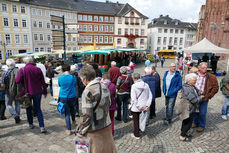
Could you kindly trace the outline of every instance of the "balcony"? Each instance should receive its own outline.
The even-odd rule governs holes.
[[[133,25],[136,23],[132,22],[129,24]]]
[[[139,25],[141,23],[137,22],[136,21],[135,25]]]
[[[130,23],[125,21],[125,24],[129,25],[128,24]]]

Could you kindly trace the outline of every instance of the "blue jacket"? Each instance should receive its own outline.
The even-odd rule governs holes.
[[[152,95],[152,101],[154,101],[156,96],[155,95],[155,89],[156,91],[155,85],[156,87],[155,81],[155,77],[152,76],[152,74],[148,74],[150,75],[146,75],[142,77],[142,80],[146,83],[147,83],[151,91]]]
[[[69,75],[63,75],[58,77],[58,83],[60,87],[59,96],[61,98],[75,98],[77,96],[76,93],[76,77],[72,75],[68,74]]]
[[[173,98],[177,97],[177,93],[182,87],[182,79],[180,74],[179,71],[176,71],[175,74],[172,79],[168,90],[168,93],[166,93],[166,77],[169,71],[166,71],[164,75],[163,82],[163,91],[164,95],[167,95],[165,96]]]

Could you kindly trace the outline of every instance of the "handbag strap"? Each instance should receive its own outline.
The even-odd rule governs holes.
[[[101,100],[102,92],[102,90],[101,83],[97,83],[99,84],[100,92],[100,94],[99,99],[98,99],[96,104],[94,108],[93,109],[94,112],[97,108]]]
[[[24,85],[26,93],[28,93],[27,86],[26,78],[24,70],[24,67],[22,70],[24,81]]]
[[[144,84],[143,88],[141,92],[138,96],[137,99],[138,99],[143,92],[144,91],[145,81]]]
[[[128,78],[128,76],[127,76],[123,83],[120,85],[119,90],[121,88],[124,83],[125,83]]]

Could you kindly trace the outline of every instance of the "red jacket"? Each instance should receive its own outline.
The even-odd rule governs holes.
[[[111,82],[115,84],[116,85],[117,80],[120,75],[121,77],[120,69],[118,67],[114,66],[115,67],[111,67],[108,72],[110,73],[110,78]]]

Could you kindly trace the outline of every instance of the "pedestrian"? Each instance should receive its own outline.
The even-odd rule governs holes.
[[[127,119],[128,109],[128,105],[130,96],[130,92],[132,81],[131,76],[130,78],[127,74],[127,70],[126,66],[122,66],[120,69],[120,71],[122,75],[118,77],[117,84],[116,82],[117,96],[117,107],[118,105],[117,112],[117,116],[115,118],[116,120],[121,121],[121,107],[123,103],[123,120],[125,123],[129,120]]]
[[[134,67],[137,65],[135,63],[131,62],[130,62],[128,66],[129,68],[130,66],[130,70],[131,74],[134,73]]]
[[[15,123],[20,123],[21,119],[20,118],[20,108],[19,104],[17,100],[17,96],[19,95],[20,90],[16,88],[19,88],[19,85],[15,84],[15,79],[18,73],[18,68],[15,67],[15,61],[12,59],[7,59],[6,62],[7,67],[8,65],[8,69],[4,74],[3,72],[2,80],[2,84],[5,90],[5,99],[6,107],[9,111],[12,116],[15,120]],[[15,107],[14,109],[13,104],[14,102]],[[13,90],[16,89],[16,91]]]
[[[65,64],[63,65],[62,66],[62,70],[63,74],[62,75],[58,77],[58,83],[60,87],[59,96],[59,102],[60,102],[64,103],[65,109],[65,120],[67,129],[66,132],[67,135],[71,135],[71,125],[70,116],[71,114],[72,124],[75,125],[75,114],[76,116],[75,110],[76,96],[77,98],[76,91],[76,78],[75,76],[70,74],[70,66],[69,64]]]
[[[121,76],[120,70],[117,66],[116,68],[116,62],[114,61],[111,62],[111,67],[108,71],[110,74],[111,82],[115,84],[116,85],[117,80],[119,76]]]
[[[4,86],[1,86],[0,89],[0,120],[4,120],[7,119],[5,115],[5,111],[6,107],[5,102],[5,91]],[[2,68],[2,64],[0,62],[0,85],[3,84],[2,81],[2,77],[4,72]]]
[[[167,125],[171,123],[172,122],[173,112],[178,91],[181,89],[182,85],[182,79],[180,74],[179,71],[176,71],[176,65],[173,63],[171,63],[169,69],[169,71],[166,71],[164,75],[163,82],[163,92],[165,96],[166,114],[166,116],[164,124]]]
[[[203,132],[205,128],[206,122],[206,118],[208,103],[209,99],[210,99],[217,93],[219,88],[218,83],[218,82],[215,76],[207,72],[207,64],[206,62],[202,62],[199,66],[199,70],[197,80],[196,85],[195,85],[198,90],[200,90],[200,93],[204,96],[202,104],[201,102],[199,108],[199,112],[194,114],[194,121],[192,126],[193,128],[198,127],[197,130],[197,132]]]
[[[209,61],[209,57],[206,52],[205,54],[204,52],[204,56],[202,58],[202,62],[206,62],[208,65]]]
[[[155,88],[156,86],[156,82],[155,78],[152,74],[152,68],[150,67],[146,67],[145,70],[145,76],[142,77],[142,81],[148,84],[149,87],[152,95],[151,103],[150,108],[150,119],[151,119],[156,116],[155,111],[155,100],[156,94],[155,96],[156,92],[155,94],[156,90]]]
[[[52,97],[53,95],[53,91],[52,82],[52,78],[54,78],[56,73],[57,74],[59,73],[57,72],[52,68],[52,64],[50,62],[47,67],[47,70],[46,75],[50,80],[50,86],[49,84],[50,88],[50,93]]]
[[[162,55],[160,59],[161,63],[161,64],[162,69],[165,61],[165,59],[163,55]]]
[[[131,102],[130,106],[131,112],[133,116],[134,132],[131,136],[136,139],[140,139],[140,133],[139,135],[140,128],[139,128],[141,120],[139,116],[143,111],[143,113],[147,113],[148,111],[151,104],[152,99],[152,95],[149,87],[148,84],[142,81],[139,73],[135,73],[133,74],[133,78],[134,84],[132,85],[131,92]],[[147,119],[143,120],[146,122]],[[147,115],[149,114],[145,114]],[[144,124],[143,122],[142,124]]]
[[[157,63],[159,59],[159,57],[156,53],[154,56],[155,62],[155,67],[157,67]]]
[[[201,93],[200,92],[195,86],[197,78],[197,75],[194,73],[190,73],[185,76],[185,82],[182,87],[182,98],[180,99],[180,103],[178,103],[177,115],[179,115],[180,119],[182,122],[180,138],[181,141],[187,141],[185,142],[191,141],[191,135],[188,135],[188,132],[192,125],[194,113],[198,108],[199,103],[201,103],[204,96],[199,94]]]
[[[227,115],[229,118],[229,74],[228,74],[221,80],[220,85],[220,89],[222,92],[222,93],[225,97],[224,103],[222,107],[222,114],[221,112],[222,116],[222,119],[227,120]]]
[[[102,78],[102,73],[100,69],[98,68],[98,64],[94,63],[90,65],[94,66],[93,67],[96,73],[96,77]]]
[[[109,109],[111,104],[110,96],[110,92],[105,84],[99,82],[96,78],[96,74],[94,69],[90,66],[84,66],[79,72],[79,76],[84,84],[86,86],[82,96],[82,114],[79,121],[79,125],[77,126],[76,131],[78,137],[82,137],[84,136],[90,139],[90,152],[93,153],[115,153],[117,152],[115,146],[113,136],[112,138],[111,128],[110,124],[111,124],[109,113]]]
[[[184,67],[183,63],[184,65],[183,58],[184,57],[180,57],[180,59],[178,61],[178,69],[181,74],[183,74],[183,70],[184,68],[183,65]]]
[[[145,63],[145,67],[149,67],[150,65],[150,60],[146,60]]]
[[[112,103],[109,109],[109,111],[111,122],[112,135],[114,136],[114,114],[116,110],[117,109],[115,95],[116,97],[116,89],[115,84],[110,81],[110,74],[109,72],[105,72],[103,75],[103,78],[101,82],[107,85],[108,88],[110,92],[111,101]]]
[[[211,57],[211,65],[213,73],[216,74],[217,66],[218,59],[217,58],[214,53],[213,53]]]
[[[24,63],[26,64],[25,67],[20,69],[16,78],[16,82],[17,84],[21,83],[22,85],[22,90],[21,95],[24,95],[26,91],[25,90],[26,87],[31,100],[33,101],[33,106],[36,110],[40,128],[41,133],[45,133],[46,131],[44,124],[44,121],[42,111],[40,105],[41,103],[42,93],[46,99],[47,95],[47,87],[44,78],[44,76],[40,68],[33,64],[33,60],[31,56],[26,56],[28,57],[23,58]],[[29,128],[33,129],[34,128],[33,121],[32,106],[30,106],[26,108],[26,112],[29,125]],[[26,80],[26,83],[23,81]],[[27,87],[24,86],[27,85]]]

